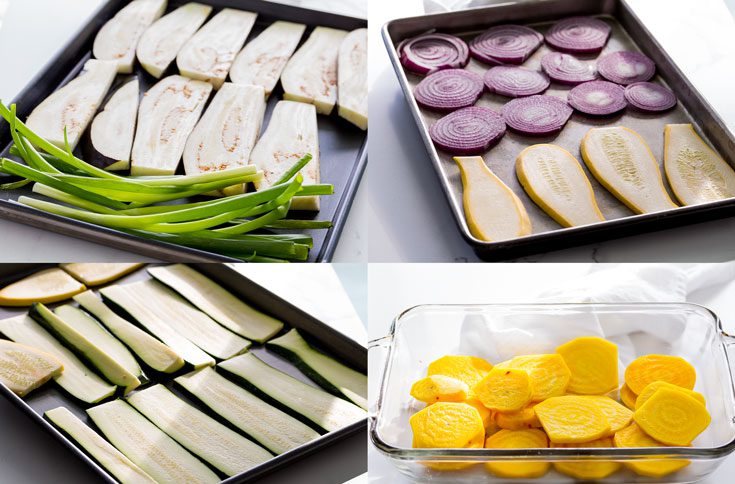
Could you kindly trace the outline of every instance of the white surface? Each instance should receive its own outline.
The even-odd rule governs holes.
[[[371,135],[368,195],[369,246],[370,260],[379,262],[418,261],[474,261],[479,260],[460,234],[408,108],[380,36],[380,28],[390,19],[423,14],[422,0],[372,0],[369,12],[369,62]],[[735,7],[733,0],[642,0],[629,0],[640,17],[694,84],[727,123],[731,130],[735,130],[735,108],[730,85],[735,74],[735,22],[730,13]],[[531,261],[597,261],[601,262],[640,261],[723,261],[735,258],[735,218],[731,218],[528,257]],[[474,5],[493,1],[473,0]],[[458,3],[453,0],[444,3]]]

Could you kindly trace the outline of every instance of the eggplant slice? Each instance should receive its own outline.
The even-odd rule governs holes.
[[[98,113],[92,122],[89,134],[90,155],[87,159],[91,164],[107,170],[127,170],[130,165],[130,157],[135,129],[139,100],[139,84],[137,76],[117,89],[107,102],[102,111]]]
[[[367,130],[368,116],[367,54],[367,29],[363,28],[352,31],[348,34],[340,47],[338,66],[338,79],[339,115],[357,126],[363,130]]]

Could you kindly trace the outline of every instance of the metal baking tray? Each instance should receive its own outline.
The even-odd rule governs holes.
[[[704,99],[630,8],[626,0],[546,0],[535,2],[509,2],[493,6],[392,20],[383,27],[382,34],[392,63],[433,165],[462,235],[480,257],[489,261],[512,258],[729,216],[735,214],[735,199],[725,200],[637,216],[601,186],[582,163],[606,221],[586,226],[563,228],[537,206],[523,190],[515,174],[515,159],[523,148],[538,143],[554,143],[568,150],[581,162],[579,144],[587,130],[596,126],[626,126],[636,131],[644,137],[657,159],[662,163],[664,125],[672,123],[692,123],[705,140],[731,164],[735,164],[735,138],[715,111]],[[404,70],[400,62],[396,47],[402,40],[430,30],[453,34],[468,40],[494,24],[513,23],[529,25],[543,34],[556,20],[575,15],[588,15],[600,17],[613,27],[609,42],[600,55],[621,50],[639,50],[656,62],[657,72],[653,82],[669,85],[680,101],[674,109],[658,115],[643,114],[630,109],[613,117],[593,118],[575,112],[561,132],[555,135],[532,137],[508,131],[499,144],[483,154],[490,169],[520,197],[532,221],[533,235],[497,242],[483,242],[471,234],[465,220],[462,203],[462,185],[458,168],[450,155],[434,147],[427,128],[441,116],[418,107],[411,91],[423,77]],[[509,98],[487,93],[476,103],[498,110]],[[551,50],[544,44],[522,65],[540,71],[540,59]],[[563,99],[570,88],[553,82],[546,93]],[[483,74],[489,67],[472,59],[466,69]],[[664,179],[668,192],[673,195],[667,183]]]
[[[310,219],[331,220],[334,226],[327,230],[303,230],[314,238],[314,246],[310,251],[309,262],[330,262],[341,233],[367,161],[367,134],[338,116],[336,108],[330,116],[318,115],[318,124],[321,158],[321,181],[335,185],[335,195],[321,197],[321,209],[318,213],[294,212],[288,217]],[[0,192],[0,217],[110,246],[166,261],[179,262],[233,261],[236,259],[205,251],[139,237],[116,230],[47,213],[7,202],[31,193],[29,185],[20,189]],[[107,0],[60,51],[36,76],[16,98],[17,112],[20,119],[25,119],[37,105],[51,93],[78,75],[84,64],[91,56],[92,45],[98,30],[126,4],[127,0]],[[366,20],[260,0],[200,0],[215,7],[212,16],[222,8],[229,7],[258,13],[257,21],[248,38],[249,42],[275,20],[286,20],[307,24],[307,29],[300,42],[305,41],[315,26],[325,26],[348,30],[366,27]],[[8,150],[12,142],[8,124],[0,119],[0,156],[8,157]],[[138,75],[141,85],[141,95],[157,81],[136,62],[133,74]],[[268,100],[263,128],[267,126],[272,111],[278,100],[282,99],[283,91],[279,83]],[[167,13],[184,4],[185,0],[168,1]],[[175,62],[164,75],[177,73]],[[82,141],[75,152],[80,157]]]
[[[284,322],[287,326],[296,328],[314,345],[360,372],[367,373],[367,349],[300,309],[244,276],[231,267],[222,264],[204,263],[191,266],[206,275],[248,303]],[[75,399],[51,382],[32,392],[24,398],[20,398],[3,385],[0,385],[0,394],[29,416],[35,423],[70,449],[72,453],[87,464],[104,482],[113,483],[118,482],[87,453],[64,435],[42,416],[44,412],[58,406],[64,406],[91,427],[96,428],[84,410],[94,405],[87,405]],[[313,441],[273,458],[266,462],[247,471],[223,480],[223,484],[249,482],[356,434],[367,434],[367,413],[365,419],[336,431],[330,432]],[[254,343],[251,351],[269,364],[312,386],[317,386],[286,360],[272,352]],[[39,270],[53,266],[50,264],[0,264],[0,287]],[[192,400],[172,383],[173,378],[188,371],[183,369],[172,376],[147,371],[151,384],[162,383],[178,396],[239,432],[229,424],[198,402]],[[143,268],[110,284],[125,283],[151,278]],[[0,320],[28,312],[26,308],[12,308],[0,307]]]

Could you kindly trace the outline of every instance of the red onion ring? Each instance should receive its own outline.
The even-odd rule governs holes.
[[[477,60],[493,65],[497,65],[502,63],[521,64],[541,45],[544,36],[529,27],[518,25],[500,25],[492,27],[472,40],[469,45],[470,53]]]
[[[440,112],[449,112],[461,108],[471,106],[479,99],[485,89],[482,78],[476,73],[461,69],[446,69],[430,74],[417,85],[414,91],[414,96],[418,104],[424,108]]]
[[[655,65],[653,61],[642,53],[630,51],[618,51],[606,55],[599,59],[597,66],[599,73],[608,80],[615,83],[625,85],[646,81],[652,78],[655,72]]]
[[[553,25],[547,32],[545,37],[546,43],[558,50],[571,53],[588,54],[599,53],[606,44],[611,32],[611,27],[603,21],[596,18],[588,17],[573,17],[561,20]]]
[[[502,115],[507,125],[514,130],[524,134],[533,135],[545,135],[560,131],[567,122],[573,111],[571,107],[562,99],[546,95],[536,95],[512,100],[503,106]]]
[[[547,89],[550,83],[549,78],[543,73],[521,67],[513,66],[497,66],[489,69],[484,76],[483,80],[489,92],[510,97],[521,97],[539,94]]]
[[[606,81],[591,81],[579,85],[570,90],[567,100],[570,105],[577,110],[583,113],[596,116],[609,115],[620,111],[627,106],[624,89],[619,85]]]
[[[677,103],[677,99],[674,93],[667,87],[649,82],[639,82],[628,85],[625,89],[625,98],[631,105],[640,110],[650,112],[661,112],[673,108]]]
[[[438,148],[456,155],[471,155],[483,153],[500,140],[505,133],[506,128],[505,123],[499,113],[487,107],[473,106],[455,111],[441,118],[429,128],[430,136]]]
[[[541,66],[545,73],[554,81],[562,84],[571,85],[575,85],[597,79],[596,69],[591,63],[584,62],[569,54],[558,52],[550,52],[541,59]]]
[[[409,71],[420,74],[428,74],[439,70],[466,66],[469,60],[469,50],[467,44],[461,39],[451,35],[439,33],[431,33],[422,35],[403,41],[398,47],[401,63]]]

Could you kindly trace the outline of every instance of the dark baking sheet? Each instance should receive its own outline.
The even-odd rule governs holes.
[[[569,247],[732,215],[735,211],[735,199],[675,209],[652,214],[636,215],[614,197],[582,166],[591,182],[600,208],[607,220],[596,224],[564,229],[537,206],[520,186],[515,173],[515,158],[525,147],[539,143],[555,143],[568,150],[581,162],[580,142],[587,130],[596,126],[626,126],[638,132],[648,143],[657,159],[662,164],[663,125],[673,123],[692,123],[700,134],[732,164],[735,159],[735,140],[717,114],[704,100],[623,0],[549,0],[542,2],[522,2],[395,20],[385,24],[383,35],[390,57],[411,110],[462,235],[480,257],[489,260],[498,260]],[[531,137],[508,131],[501,142],[482,155],[487,164],[521,199],[532,221],[533,235],[494,243],[481,241],[471,234],[465,220],[462,203],[462,185],[457,165],[449,154],[435,148],[428,133],[428,127],[441,116],[418,107],[411,92],[422,77],[403,70],[395,48],[401,40],[432,29],[457,35],[468,40],[493,24],[512,23],[526,24],[544,33],[555,20],[574,15],[591,15],[600,17],[613,27],[610,40],[601,55],[620,50],[639,50],[653,59],[657,67],[657,73],[653,81],[670,87],[678,95],[679,103],[673,110],[656,115],[639,113],[630,108],[618,115],[601,118],[592,118],[576,112],[561,132],[553,136]],[[477,104],[498,109],[510,98],[485,93]],[[552,50],[544,44],[522,65],[538,71],[541,57]],[[553,82],[546,94],[564,98],[570,88]],[[490,67],[472,59],[466,69],[482,74]],[[664,181],[670,194],[675,199],[664,176]],[[586,59],[593,59],[599,56],[582,56]]]
[[[346,364],[363,373],[367,373],[367,349],[242,275],[232,268],[222,264],[205,263],[192,266],[250,304],[283,321],[287,326],[296,328],[313,344]],[[52,382],[32,392],[25,398],[18,397],[4,386],[0,384],[0,394],[8,399],[51,435],[59,440],[88,465],[106,482],[117,483],[114,478],[71,440],[67,438],[43,417],[44,411],[63,405],[91,427],[96,429],[84,410],[94,405],[86,405],[70,396]],[[366,419],[339,430],[325,434],[316,440],[273,458],[265,463],[238,475],[222,480],[223,484],[247,482],[284,467],[291,462],[307,456],[352,435],[366,432],[367,414]],[[255,343],[250,350],[269,364],[312,386],[317,386],[286,360]],[[0,264],[0,287],[31,273],[52,266],[51,264]],[[151,379],[151,384],[162,383],[177,395],[240,433],[240,431],[196,401],[189,398],[172,382],[173,377],[147,371],[146,375]],[[110,284],[125,283],[150,278],[144,267]],[[27,312],[27,308],[12,308],[0,307],[0,320]],[[177,372],[174,376],[188,372],[184,370]],[[70,302],[65,301],[49,307]]]
[[[333,220],[333,227],[327,230],[306,230],[298,232],[311,234],[315,242],[308,259],[313,262],[327,262],[331,260],[367,161],[367,133],[338,116],[336,106],[331,116],[317,115],[320,146],[321,182],[334,184],[335,195],[321,197],[321,209],[318,213],[293,211],[289,218]],[[29,185],[20,189],[0,192],[0,216],[6,219],[89,240],[162,260],[176,262],[231,261],[235,259],[208,252],[135,236],[111,229],[47,213],[7,202],[32,193]],[[109,0],[93,14],[91,18],[16,98],[17,112],[20,119],[25,119],[37,105],[51,93],[78,75],[84,64],[91,56],[92,43],[100,27],[126,4],[126,0]],[[314,26],[320,25],[349,30],[366,27],[366,20],[259,0],[200,0],[215,7],[212,15],[225,6],[258,13],[257,21],[248,38],[249,42],[274,20],[287,20],[307,24],[307,29],[300,42],[305,42]],[[8,150],[12,142],[8,124],[0,119],[0,156],[8,157]],[[138,74],[142,94],[158,80],[144,71],[136,61],[133,74]],[[283,93],[280,82],[268,100],[263,128],[267,126],[272,110]],[[167,13],[187,2],[181,0],[173,0],[168,3]],[[163,75],[177,73],[176,62]],[[82,140],[74,154],[82,155]],[[118,75],[117,82],[128,74]]]

